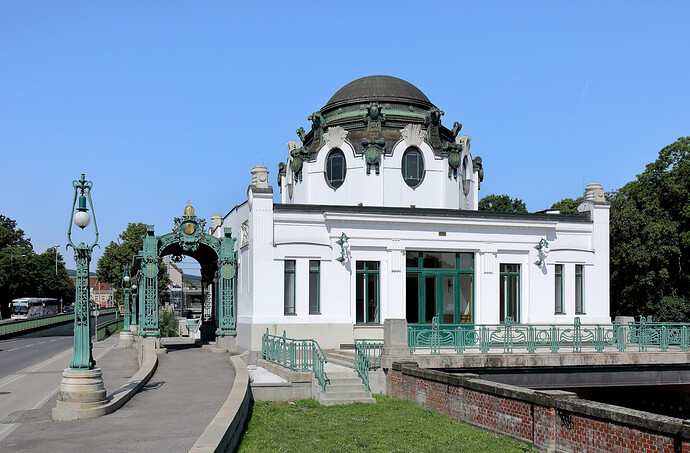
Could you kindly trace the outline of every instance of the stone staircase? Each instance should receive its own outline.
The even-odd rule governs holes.
[[[368,403],[375,403],[372,393],[366,389],[366,387],[357,373],[354,369],[354,351],[349,351],[337,350],[326,354],[328,361],[325,367],[325,371],[327,383],[325,391],[316,393],[316,400],[325,406],[340,404],[346,404],[355,402]]]

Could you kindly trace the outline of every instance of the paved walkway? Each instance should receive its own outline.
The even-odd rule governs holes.
[[[112,414],[95,419],[69,422],[55,422],[51,420],[51,409],[55,407],[56,395],[49,399],[42,407],[13,414],[6,422],[21,423],[4,440],[0,440],[0,451],[65,452],[119,452],[125,451],[148,452],[188,452],[221,407],[231,390],[234,374],[227,354],[214,354],[191,343],[186,339],[172,339],[171,343],[166,345],[169,353],[159,356],[158,368],[148,384],[121,409]],[[137,371],[136,354],[133,348],[121,349],[110,349],[97,363],[103,369],[104,382],[109,395]],[[55,382],[59,385],[59,377]]]

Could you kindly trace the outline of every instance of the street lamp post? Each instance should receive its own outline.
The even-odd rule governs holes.
[[[13,258],[16,257],[25,257],[28,255],[24,254],[11,254],[11,266],[13,266]]]
[[[123,328],[120,334],[120,340],[119,347],[129,347],[133,345],[133,336],[130,325],[130,293],[131,289],[130,280],[131,282],[130,273],[130,265],[126,264],[123,267],[123,271],[124,275],[122,281],[122,287],[124,295],[124,315]]]
[[[58,271],[58,260],[57,262],[58,254],[57,249],[61,246],[59,245],[54,245],[53,247],[55,251],[55,272],[57,277]]]
[[[77,267],[74,324],[74,341],[73,356],[69,366],[64,370],[57,403],[52,415],[54,420],[71,420],[89,418],[94,408],[107,402],[101,370],[95,367],[96,362],[93,358],[90,331],[90,320],[91,310],[89,296],[89,266],[92,252],[97,243],[99,234],[91,196],[92,182],[85,179],[85,175],[81,174],[81,179],[73,181],[74,195],[68,234],[68,246],[75,250],[75,262]],[[87,200],[93,216],[95,233],[95,238],[92,244],[81,243],[74,244],[71,237],[72,229],[72,222],[82,230],[89,225],[91,217],[88,213]]]

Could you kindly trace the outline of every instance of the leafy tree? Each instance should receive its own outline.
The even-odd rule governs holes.
[[[491,194],[479,199],[478,208],[481,211],[508,212],[527,213],[526,205],[522,200],[515,198],[511,198],[507,195],[497,195]]]
[[[55,249],[51,248],[39,255],[34,252],[30,239],[24,237],[24,231],[17,227],[17,222],[0,214],[0,304],[3,319],[9,315],[9,305],[12,300],[19,297],[33,296],[40,297],[54,297],[58,299],[62,299],[64,304],[71,304],[74,299],[74,286],[67,274],[62,256],[58,253],[58,268],[56,274],[55,267]]]
[[[121,288],[124,264],[131,264],[133,256],[143,249],[143,238],[146,233],[146,225],[142,223],[129,223],[125,231],[120,234],[117,242],[111,241],[98,261],[96,274],[99,281],[108,282],[116,291],[116,299],[119,304],[123,303],[123,296]],[[161,259],[159,262],[158,289],[159,295],[164,294],[168,289],[168,285],[169,277],[167,272],[167,268]]]
[[[583,197],[579,197],[575,199],[569,198],[565,198],[555,203],[551,207],[551,209],[558,209],[561,214],[578,214],[577,207],[583,202]]]
[[[656,161],[647,165],[645,171],[610,197],[611,207],[611,306],[613,315],[651,315],[660,321],[687,321],[690,316],[690,137],[681,137],[674,143],[662,149]]]
[[[159,312],[160,316],[159,321],[159,328],[162,337],[175,337],[179,336],[179,324],[178,320],[172,312],[162,307]]]

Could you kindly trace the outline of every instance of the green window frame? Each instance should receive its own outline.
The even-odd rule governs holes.
[[[563,303],[563,264],[556,264],[554,269],[555,285],[555,309],[554,307],[555,314],[564,314]]]
[[[520,264],[500,264],[500,295],[499,322],[504,322],[508,316],[516,323],[520,323]]]
[[[327,184],[334,189],[338,189],[344,182],[347,171],[347,162],[343,151],[338,148],[335,148],[331,150],[326,158],[326,167],[325,175]]]
[[[575,265],[575,310],[576,314],[585,314],[584,307],[584,277],[583,273],[584,265]]]
[[[380,286],[379,273],[380,263],[377,261],[356,261],[356,323],[373,324],[378,324],[380,317],[379,313],[380,303]]]
[[[405,182],[409,187],[414,188],[418,187],[422,183],[424,175],[424,160],[421,151],[415,147],[408,147],[404,153],[402,158],[401,169],[403,178]]]
[[[320,314],[320,260],[309,260],[309,314]]]
[[[296,264],[296,260],[284,260],[284,315],[296,315],[295,302],[296,297],[295,279],[296,275],[295,270]]]

